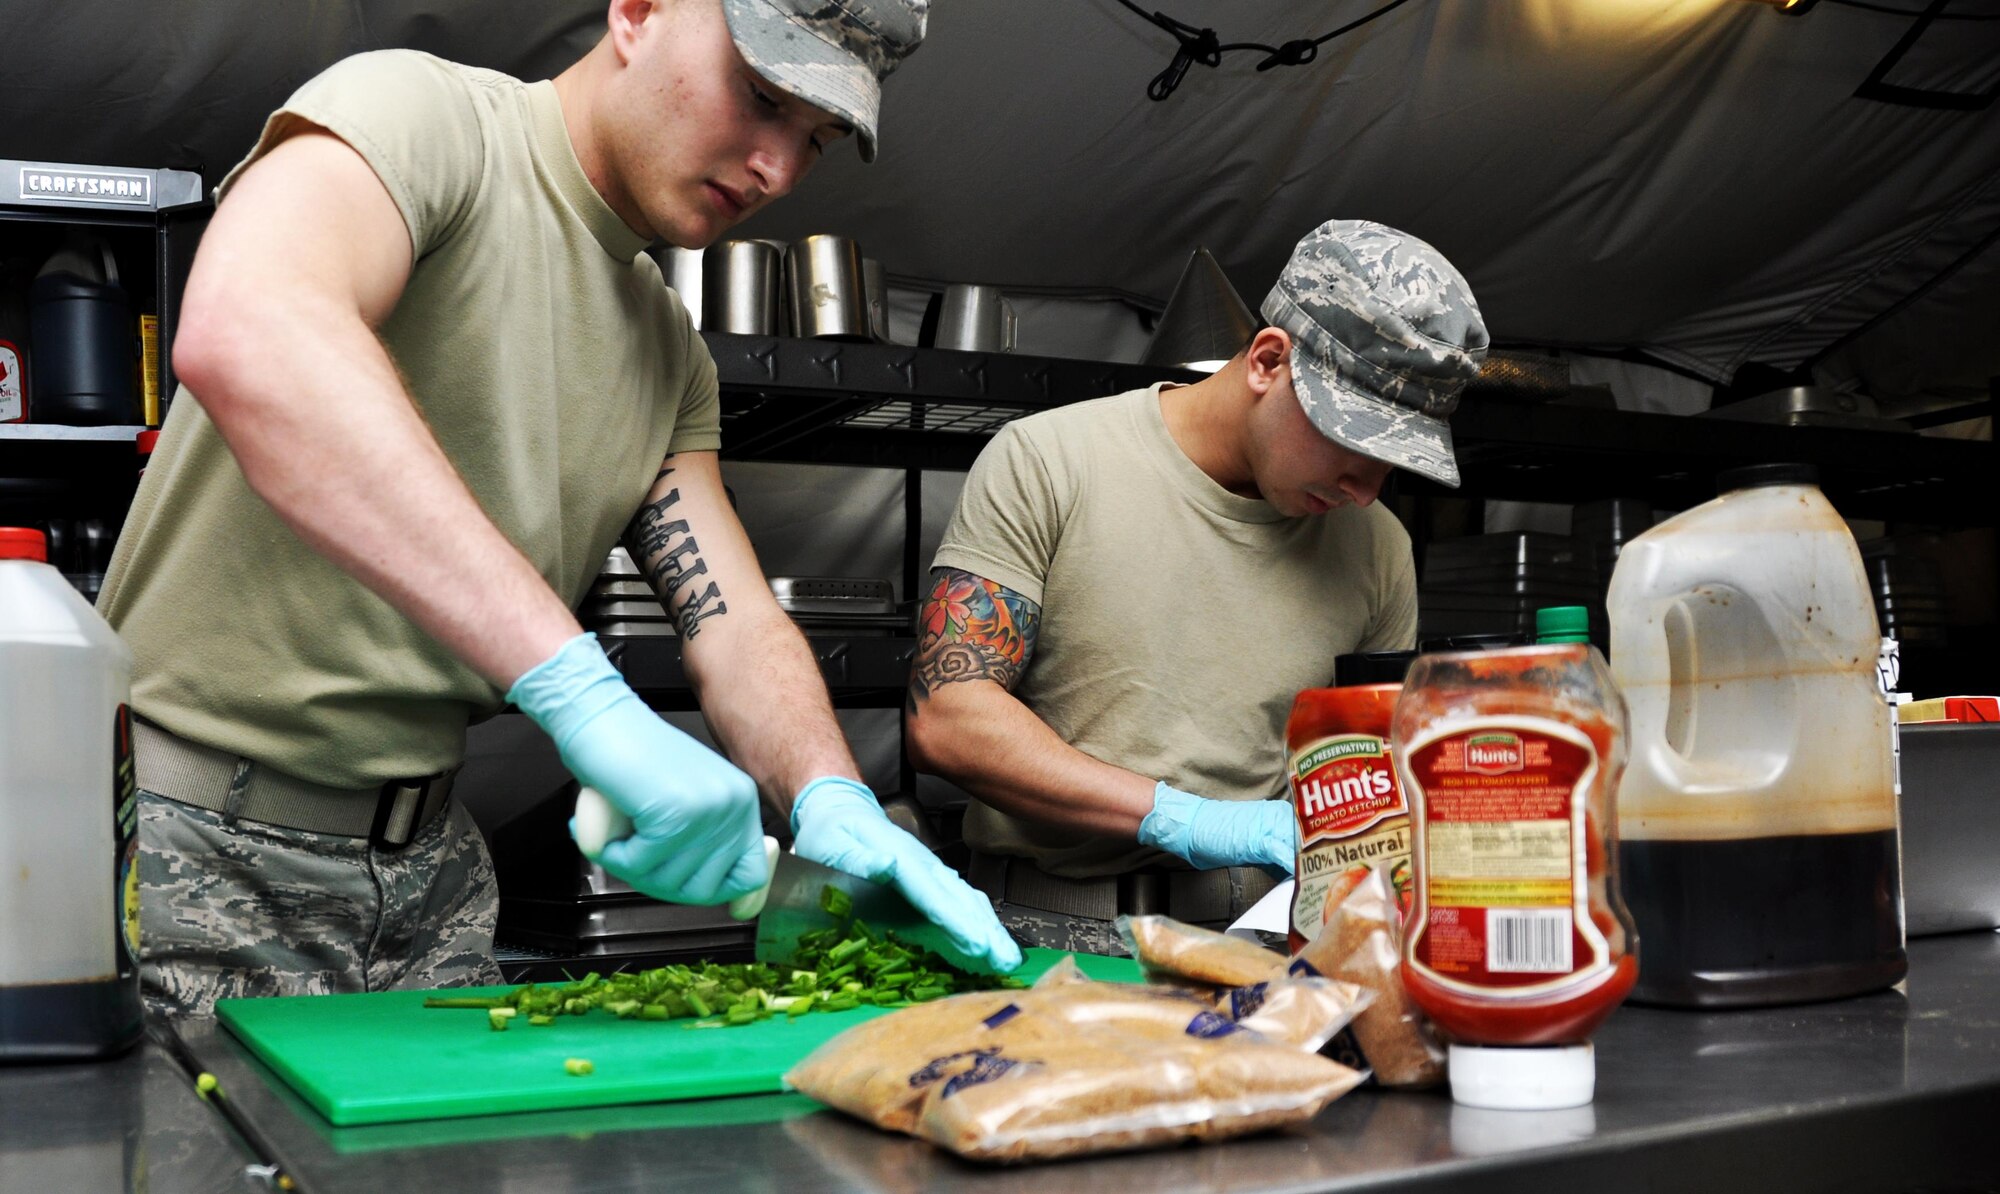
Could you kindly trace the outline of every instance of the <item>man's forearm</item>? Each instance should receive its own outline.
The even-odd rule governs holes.
[[[399,610],[483,676],[503,689],[580,630],[571,614],[535,569],[489,520],[423,423],[380,342],[352,311],[318,310],[239,310],[234,349],[198,361],[193,375],[182,373],[233,452],[251,487],[301,539]]]
[[[861,778],[833,710],[816,658],[802,635],[766,594],[751,593],[725,617],[709,621],[699,639],[685,644],[684,659],[710,729],[729,758],[756,779],[767,800],[787,819],[796,793],[811,779],[830,775]]]
[[[993,682],[948,683],[929,692],[906,718],[906,741],[918,768],[952,781],[999,810],[1015,816],[1084,831],[1135,840],[1140,823],[1152,809],[1155,780],[1097,760],[1065,742],[1017,698]]]

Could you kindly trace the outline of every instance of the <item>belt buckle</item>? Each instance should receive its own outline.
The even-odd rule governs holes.
[[[1169,913],[1169,879],[1164,873],[1151,870],[1140,870],[1119,876],[1117,880],[1117,909],[1121,914],[1137,916],[1146,915],[1161,915]]]
[[[442,779],[441,775],[389,780],[380,788],[377,806],[369,834],[370,845],[375,850],[393,853],[405,849],[428,819],[431,789]]]

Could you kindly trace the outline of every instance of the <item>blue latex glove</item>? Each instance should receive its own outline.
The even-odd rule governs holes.
[[[768,881],[756,782],[717,753],[662,720],[635,695],[589,632],[567,641],[557,653],[522,676],[506,695],[554,740],[564,764],[581,783],[598,791],[633,823],[633,834],[607,844],[595,862],[645,895],[675,903],[717,905],[764,886]]]
[[[1280,878],[1294,873],[1299,842],[1295,816],[1288,800],[1221,801],[1199,797],[1160,782],[1156,785],[1154,807],[1139,825],[1138,842],[1176,855],[1200,870],[1237,866],[1258,866]]]
[[[889,821],[871,791],[857,780],[824,776],[808,783],[800,792],[793,807],[794,853],[830,868],[875,881],[893,883],[915,908],[944,930],[969,958],[982,962],[1001,974],[1017,969],[1023,959],[1019,948],[998,920],[987,897],[964,882],[919,841]]]

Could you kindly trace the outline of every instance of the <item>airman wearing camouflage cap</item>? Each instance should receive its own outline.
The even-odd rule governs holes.
[[[1456,488],[1460,481],[1447,421],[1466,382],[1477,374],[1489,342],[1484,322],[1466,280],[1435,248],[1411,235],[1373,222],[1333,219],[1301,239],[1262,307],[1263,317],[1292,336],[1292,378],[1301,406],[1319,432],[1346,448]]]
[[[873,162],[877,151],[881,83],[923,41],[930,0],[725,0],[724,9],[733,39],[746,62],[763,77],[798,98],[848,121],[858,132],[862,159]]]
[[[1445,419],[1486,350],[1487,334],[1466,282],[1429,244],[1376,223],[1329,221],[1301,240],[1262,309],[1269,322],[1212,375],[1189,385],[1161,385],[1020,418],[997,434],[972,468],[936,556],[906,708],[906,742],[915,765],[973,793],[964,822],[973,879],[1001,902],[1001,919],[1020,939],[1055,949],[1112,942],[1116,915],[1153,910],[1220,929],[1245,911],[1298,859],[1298,821],[1285,794],[1284,720],[1295,692],[1329,683],[1341,654],[1412,648],[1417,630],[1417,591],[1408,532],[1375,499],[1397,466],[1452,486],[1458,478]],[[1327,875],[1301,876],[1301,908],[1327,897]]]
[[[202,1016],[221,998],[496,982],[497,879],[480,832],[460,801],[468,725],[510,705],[547,735],[549,751],[629,828],[543,846],[552,861],[574,848],[643,895],[684,904],[720,905],[769,884],[760,792],[789,824],[796,856],[896,884],[978,967],[1006,972],[1022,958],[987,902],[883,812],[847,747],[812,652],[773,598],[720,478],[717,373],[688,310],[645,250],[656,242],[701,249],[798,187],[834,141],[856,132],[865,158],[878,144],[882,81],[924,38],[929,0],[606,0],[604,36],[554,79],[529,82],[406,49],[357,54],[302,85],[223,184],[187,286],[174,353],[181,389],[107,575],[100,608],[132,649],[141,991],[156,1012]],[[696,689],[727,758],[655,716],[572,611],[620,539],[677,629]],[[292,476],[310,454],[313,487],[251,481]]]

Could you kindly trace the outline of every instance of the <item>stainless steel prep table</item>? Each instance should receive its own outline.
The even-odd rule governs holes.
[[[221,1117],[196,1095],[191,1078],[150,1040],[125,1055],[107,1062],[38,1066],[0,1066],[0,1190],[12,1194],[67,1194],[86,1191],[145,1191],[149,1194],[199,1194],[255,1190],[261,1183],[253,1154],[241,1145]]]
[[[303,1190],[538,1191],[957,1191],[1041,1194],[1074,1188],[1225,1191],[1476,1190],[1481,1194],[1597,1188],[1773,1194],[1811,1190],[2000,1190],[2000,935],[1979,934],[1914,941],[1908,991],[1820,1005],[1713,1016],[1626,1007],[1600,1034],[1599,1094],[1594,1107],[1574,1113],[1468,1113],[1440,1095],[1352,1094],[1302,1132],[1225,1144],[1013,1169],[979,1170],[915,1142],[878,1133],[792,1095],[342,1129],[326,1126],[212,1023],[189,1028],[183,1036]],[[108,1082],[76,1081],[70,1108],[40,1107],[42,1128],[0,1125],[0,1186],[11,1190],[8,1165],[99,1105],[121,1107]],[[10,1109],[35,1103],[50,1071],[0,1070],[0,1097]],[[157,1065],[147,1059],[103,1068],[107,1077]],[[142,1111],[160,1098],[149,1082]]]

